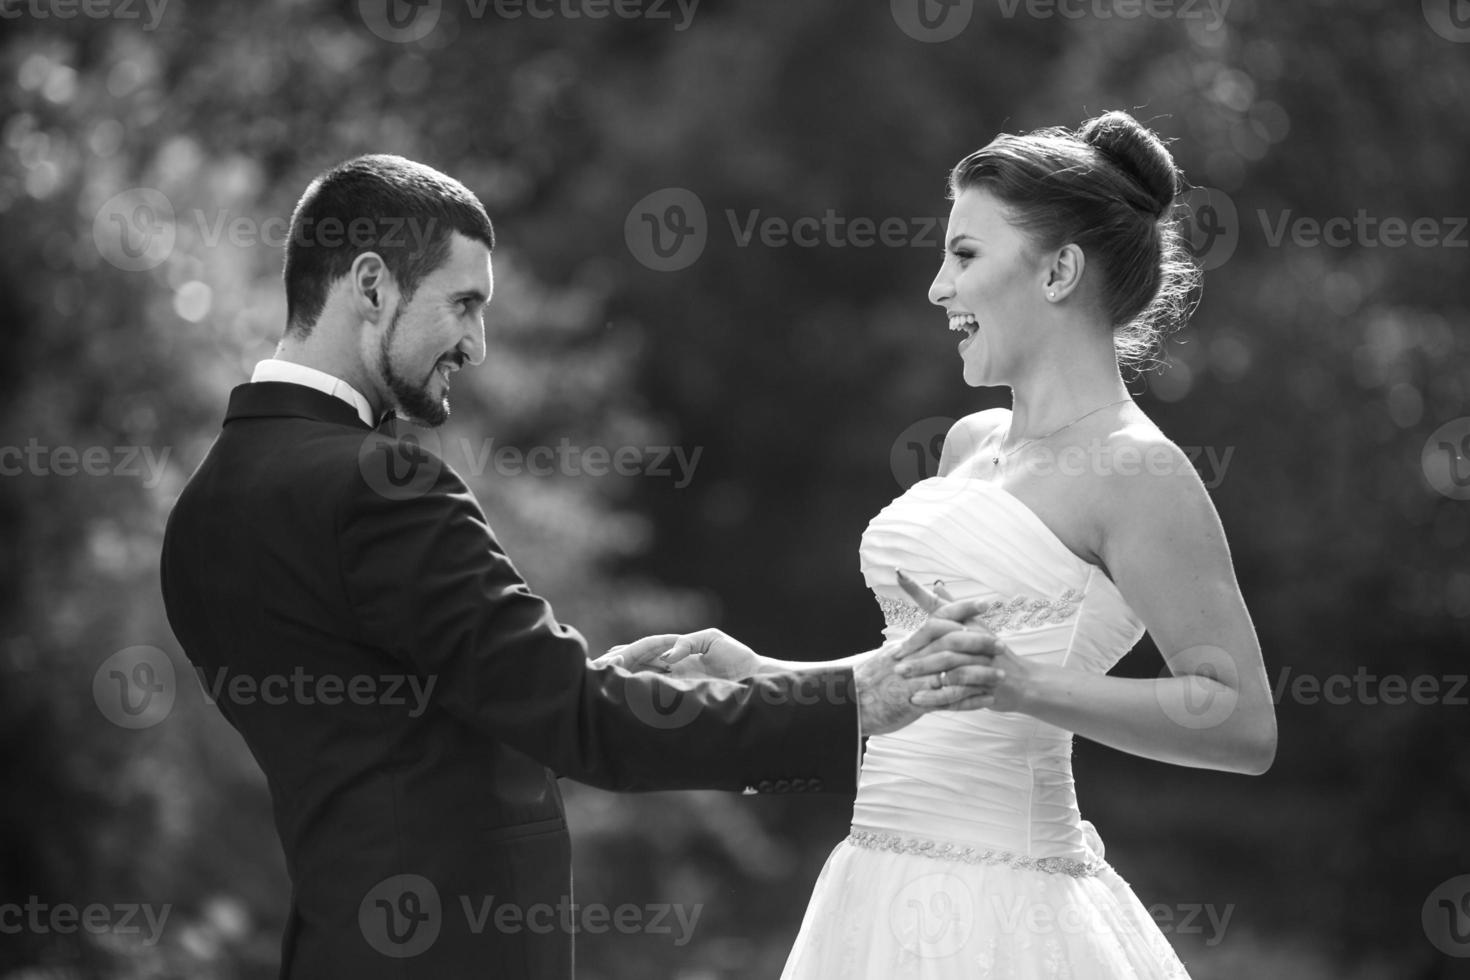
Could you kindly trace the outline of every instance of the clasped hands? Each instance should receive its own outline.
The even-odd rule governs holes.
[[[862,734],[871,735],[895,731],[931,710],[1017,709],[1029,668],[977,618],[987,600],[954,600],[940,585],[932,592],[899,569],[898,584],[930,618],[908,637],[843,662],[853,667]],[[630,671],[655,670],[677,677],[742,680],[766,673],[820,669],[833,664],[785,662],[763,657],[744,644],[715,628],[688,634],[659,634],[613,648],[594,662],[598,666],[616,665]]]

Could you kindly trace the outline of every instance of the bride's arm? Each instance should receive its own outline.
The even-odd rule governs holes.
[[[1258,641],[1236,581],[1224,533],[1208,493],[1182,451],[1166,441],[1148,443],[1144,460],[1170,459],[1167,476],[1152,466],[1132,477],[1115,473],[1104,478],[1099,555],[1130,606],[1139,614],[1169,666],[1172,676],[1158,679],[1117,678],[1079,670],[1035,665],[1005,652],[994,661],[1007,675],[996,695],[996,710],[1018,711],[1131,754],[1183,765],[1254,774],[1266,772],[1274,758],[1277,740],[1274,707]]]
[[[881,652],[878,648],[836,660],[820,662],[787,661],[760,655],[758,673],[771,673],[795,671],[827,670],[844,667],[855,667],[865,660]]]

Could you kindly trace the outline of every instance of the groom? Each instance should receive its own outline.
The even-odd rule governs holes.
[[[864,658],[853,668],[766,675],[745,682],[680,680],[589,663],[584,643],[521,579],[464,482],[440,459],[378,428],[393,412],[429,427],[445,422],[453,374],[486,356],[481,314],[492,293],[492,226],[479,201],[463,185],[423,165],[393,156],[366,156],[328,170],[309,186],[294,212],[285,265],[287,326],[278,351],[231,393],[222,431],[181,494],[167,523],[161,588],[177,639],[266,774],[293,889],[280,976],[292,978],[570,978],[573,935],[560,922],[535,920],[537,909],[565,907],[571,893],[569,839],[556,776],[622,791],[706,788],[768,792],[853,792],[861,736],[896,730],[919,716],[908,697],[938,677],[897,678],[887,655]],[[933,640],[927,652],[975,653],[960,631]],[[474,914],[489,898],[515,916]]]

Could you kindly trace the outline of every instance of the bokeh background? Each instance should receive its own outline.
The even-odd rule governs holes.
[[[0,926],[0,977],[273,978],[288,890],[262,777],[239,739],[204,698],[164,619],[156,573],[170,503],[218,430],[227,396],[280,336],[283,222],[313,174],[357,152],[400,152],[461,178],[485,201],[499,234],[487,364],[456,379],[453,420],[440,432],[445,457],[467,477],[522,571],[597,651],[649,632],[717,625],[776,656],[827,659],[875,646],[882,620],[857,571],[856,542],[870,516],[931,467],[944,420],[1006,402],[1005,392],[964,387],[946,324],[924,296],[938,264],[946,169],[993,136],[1127,108],[1166,136],[1192,185],[1191,236],[1207,275],[1193,324],[1168,343],[1164,367],[1132,383],[1141,403],[1179,444],[1199,450],[1277,690],[1281,752],[1268,775],[1252,778],[1165,766],[1078,741],[1080,804],[1197,978],[1464,977],[1470,948],[1470,691],[1464,685],[1470,624],[1470,323],[1469,319],[1470,7],[1461,1],[873,0],[511,5],[464,0],[258,0],[254,2],[0,0],[0,321],[0,464],[0,905],[169,907],[162,933]],[[845,832],[851,800],[690,794],[619,796],[568,785],[580,902],[701,905],[693,935],[582,935],[581,977],[702,980],[776,976],[826,852]],[[93,686],[109,656],[155,646],[176,669],[171,710],[134,730],[110,721]],[[636,447],[646,463],[635,476],[519,472],[497,449]],[[1118,670],[1155,677],[1163,664],[1146,640]],[[800,244],[760,230],[804,218],[824,224]]]

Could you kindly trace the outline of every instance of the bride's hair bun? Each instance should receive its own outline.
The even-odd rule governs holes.
[[[1079,138],[1096,149],[1140,186],[1146,194],[1147,210],[1155,216],[1162,216],[1172,208],[1179,184],[1179,174],[1171,155],[1160,139],[1125,111],[1110,111],[1086,121],[1078,132]]]

